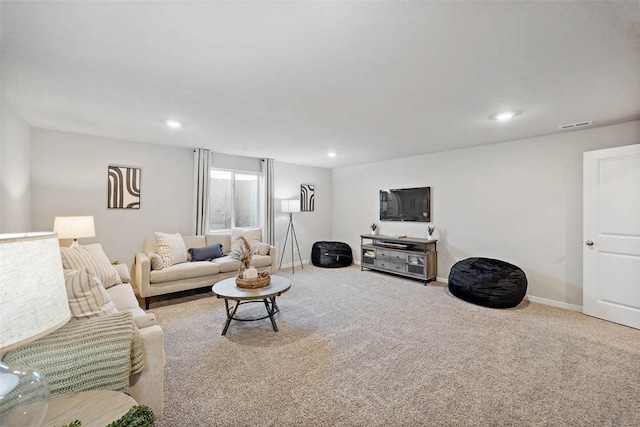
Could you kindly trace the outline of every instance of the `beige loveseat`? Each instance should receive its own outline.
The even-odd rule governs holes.
[[[186,249],[193,248],[204,248],[219,243],[225,256],[205,261],[187,261],[168,266],[162,266],[157,262],[152,262],[152,257],[157,256],[158,246],[156,237],[144,240],[143,251],[136,253],[132,270],[132,281],[139,296],[145,299],[145,308],[149,309],[151,297],[186,290],[211,286],[221,280],[236,276],[241,265],[240,261],[228,255],[232,248],[232,235],[234,239],[243,232],[230,232],[193,236],[181,236]],[[260,272],[274,273],[276,264],[276,247],[260,243],[264,250],[259,253],[252,253],[252,265]],[[255,249],[256,240],[247,239]],[[254,229],[259,235],[261,230]]]

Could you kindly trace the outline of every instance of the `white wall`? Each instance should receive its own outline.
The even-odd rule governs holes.
[[[152,237],[154,231],[160,231],[188,235],[192,234],[193,190],[193,155],[191,149],[180,148],[126,141],[41,129],[32,129],[32,217],[33,229],[52,230],[55,215],[94,215],[97,237],[81,240],[81,244],[100,242],[110,258],[131,265],[135,252],[142,249],[143,239]],[[308,167],[276,162],[275,182],[276,194],[276,238],[279,261],[289,216],[280,212],[280,199],[298,197],[301,183],[316,184],[316,208],[314,212],[294,213],[294,222],[303,263],[309,261],[312,242],[330,239],[332,228],[332,170]],[[109,164],[133,166],[142,168],[140,209],[107,209],[107,168]],[[242,170],[260,170],[260,160],[213,153],[215,167]],[[291,263],[290,242],[286,245],[289,250],[283,261],[283,268]]]
[[[409,236],[426,237],[427,224],[421,223],[379,222],[378,191],[383,188],[432,186],[432,222],[440,236],[438,244],[438,277],[446,279],[453,264],[459,260],[474,256],[493,257],[513,263],[525,270],[529,283],[528,294],[538,298],[551,300],[572,308],[582,305],[582,165],[583,151],[640,143],[640,121],[618,125],[409,158],[334,170],[333,179],[333,235],[335,239],[347,242],[355,249],[360,245],[359,234],[367,233],[372,222],[380,224],[380,234],[405,234]]]
[[[302,262],[307,265],[310,261],[312,244],[317,241],[332,240],[332,213],[333,209],[332,194],[333,189],[332,180],[332,173],[330,169],[302,166],[280,162],[276,162],[275,167],[276,227],[276,241],[278,264],[282,255],[284,241],[289,221],[289,214],[281,212],[281,200],[300,198],[300,184],[315,184],[315,209],[311,212],[305,212],[293,213],[293,221],[301,256]],[[282,269],[291,265],[291,237],[290,235],[284,251],[284,258],[282,262]],[[293,253],[298,268],[300,261],[297,253]]]
[[[81,244],[100,242],[111,260],[117,260],[131,265],[135,252],[141,250],[144,239],[152,236],[155,231],[191,234],[193,205],[193,151],[189,149],[117,140],[42,129],[32,129],[32,226],[38,230],[52,230],[55,216],[94,215],[96,238],[82,239]],[[141,209],[107,209],[107,168],[110,164],[141,167]]]
[[[31,128],[6,101],[2,99],[2,112],[0,146],[0,232],[5,233],[31,231],[31,188],[30,165],[31,143],[30,145]]]

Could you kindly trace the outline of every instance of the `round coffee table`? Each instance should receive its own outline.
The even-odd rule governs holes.
[[[279,313],[279,308],[276,302],[276,297],[279,296],[290,289],[291,285],[289,280],[280,276],[271,275],[271,282],[267,286],[255,289],[247,289],[238,287],[235,281],[235,277],[225,279],[213,285],[212,290],[217,297],[224,299],[227,317],[222,333],[222,335],[226,335],[231,320],[244,321],[254,321],[269,318],[272,324],[274,331],[278,333],[278,328],[273,314]],[[256,302],[263,302],[267,312],[266,316],[254,318],[244,318],[236,317],[236,311],[241,304],[254,303]],[[229,305],[229,300],[236,301],[235,306],[231,309]]]

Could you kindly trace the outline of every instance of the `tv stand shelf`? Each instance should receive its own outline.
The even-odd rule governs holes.
[[[436,279],[437,273],[437,240],[409,237],[400,237],[366,234],[361,236],[361,270],[367,269],[387,272],[411,278],[423,280],[427,283]]]

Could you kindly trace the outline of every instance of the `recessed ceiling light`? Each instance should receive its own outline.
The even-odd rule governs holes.
[[[334,152],[329,152],[327,153],[328,157],[332,158],[336,157],[336,153]]]
[[[505,121],[510,119],[514,117],[515,115],[515,113],[510,111],[504,111],[506,112],[502,112],[495,115],[495,119],[501,121]]]
[[[183,124],[175,120],[166,120],[166,125],[170,127],[176,129],[181,127],[182,125]]]

